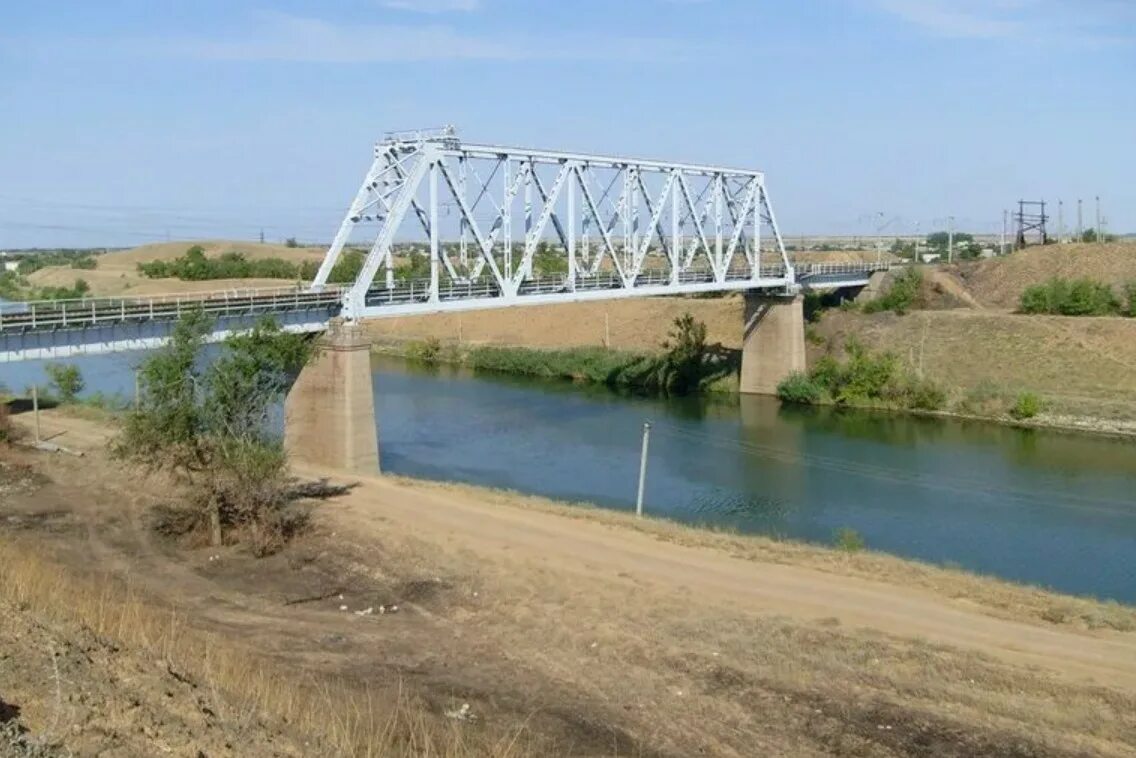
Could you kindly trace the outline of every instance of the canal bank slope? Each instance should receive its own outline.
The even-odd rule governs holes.
[[[149,508],[169,496],[159,482],[148,482],[106,460],[100,448],[108,427],[49,413],[44,428],[87,454],[84,458],[25,456],[44,478],[31,490],[5,489],[1,533],[87,577],[104,572],[129,576],[134,594],[157,605],[177,603],[180,627],[212,634],[214,661],[245,657],[300,674],[299,703],[317,689],[329,719],[351,691],[366,693],[364,717],[385,724],[395,694],[413,719],[462,738],[466,748],[448,754],[527,755],[1015,755],[1129,755],[1136,749],[1136,636],[1132,609],[1066,597],[890,559],[689,530],[467,487],[363,476],[349,494],[317,507],[314,531],[273,559],[254,560],[237,547],[189,551],[162,542],[147,528]],[[50,692],[25,714],[32,731],[51,725]],[[1,678],[0,695],[19,705],[32,680]],[[183,656],[174,670],[192,682],[217,683],[216,665],[209,680]],[[234,715],[243,713],[239,680],[221,678]],[[251,703],[266,709],[283,707],[262,696]]]
[[[1025,287],[1046,282],[1053,276],[1094,278],[1121,293],[1127,281],[1136,281],[1136,244],[1116,243],[1100,245],[1069,245],[1030,249],[1003,258],[926,268],[918,301],[903,314],[830,308],[820,311],[806,327],[809,367],[826,355],[841,356],[851,338],[875,353],[892,352],[898,359],[902,372],[922,377],[944,390],[944,402],[938,410],[960,415],[1021,423],[1008,415],[1020,394],[1031,393],[1041,398],[1042,412],[1027,422],[1035,425],[1131,435],[1136,433],[1136,319],[1121,317],[1072,317],[1016,314],[1013,310]],[[644,298],[369,321],[366,328],[382,351],[413,355],[422,342],[437,341],[444,361],[482,346],[507,347],[534,352],[521,365],[539,364],[541,351],[603,347],[628,356],[661,352],[676,318],[687,312],[707,327],[707,343],[735,356],[741,346],[744,305],[740,295],[708,298]],[[736,391],[736,382],[716,382],[715,391]],[[569,359],[555,355],[557,375]],[[595,356],[580,354],[578,361],[592,361]]]

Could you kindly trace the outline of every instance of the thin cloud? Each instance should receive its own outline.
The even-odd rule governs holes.
[[[871,0],[875,7],[927,32],[943,37],[958,38],[1036,41],[1049,43],[1100,44],[1131,40],[1131,36],[1117,36],[1116,29],[1132,29],[1136,18],[1133,6],[1113,0]]]
[[[351,64],[467,60],[502,61],[549,60],[579,61],[680,59],[699,53],[697,46],[665,38],[550,35],[546,33],[527,35],[501,32],[470,33],[448,25],[432,24],[339,24],[315,18],[274,13],[261,16],[261,24],[239,34],[212,37],[124,38],[55,38],[35,41],[23,40],[29,54],[75,57],[137,56],[185,58],[190,60]]]
[[[1023,29],[1021,23],[1011,18],[1004,18],[1000,14],[968,9],[966,1],[944,2],[937,0],[877,0],[880,8],[899,17],[905,21],[940,35],[952,37],[997,38],[1019,35]]]
[[[432,14],[451,12],[469,12],[477,10],[482,6],[480,0],[381,0],[381,5],[391,9]]]

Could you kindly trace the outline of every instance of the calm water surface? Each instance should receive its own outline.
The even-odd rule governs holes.
[[[561,383],[417,368],[393,359],[377,360],[374,380],[384,469],[395,473],[487,485],[623,509],[634,508],[642,422],[653,423],[645,503],[647,512],[687,522],[726,525],[745,531],[829,543],[838,528],[854,528],[875,549],[1078,593],[1136,602],[1136,444],[1091,436],[1009,429],[998,425],[824,409],[782,408],[775,399],[746,397],[730,402],[642,399]]]
[[[1013,429],[985,423],[934,420],[884,414],[781,407],[775,400],[750,397],[729,401],[643,399],[559,382],[541,382],[441,368],[429,369],[386,358],[375,361],[374,379],[383,469],[393,473],[485,485],[623,509],[633,509],[643,421],[653,423],[645,507],[649,513],[688,522],[727,525],[739,530],[831,544],[835,530],[847,526],[859,532],[871,548],[1063,590],[1136,603],[1136,444],[1099,437]],[[137,353],[79,360],[91,391],[128,394]],[[19,390],[43,374],[41,364],[0,365],[0,382]]]

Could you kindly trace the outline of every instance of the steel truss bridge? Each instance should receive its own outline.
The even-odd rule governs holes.
[[[54,358],[156,347],[166,339],[171,324],[189,308],[215,316],[214,340],[247,328],[267,314],[291,331],[321,332],[333,316],[350,320],[523,305],[647,296],[757,290],[792,294],[803,288],[828,289],[863,286],[871,274],[889,264],[825,264],[796,267],[786,253],[762,172],[718,167],[462,143],[449,128],[431,132],[393,133],[375,147],[374,158],[312,283],[292,287],[146,297],[93,298],[0,305],[0,361]],[[366,253],[354,282],[330,283],[347,247],[365,234]],[[414,279],[404,276],[408,248],[428,261]]]

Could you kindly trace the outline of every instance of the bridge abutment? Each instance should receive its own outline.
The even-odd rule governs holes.
[[[745,296],[745,332],[743,342],[739,390],[742,394],[776,395],[778,385],[792,373],[806,370],[803,301],[803,296],[776,296],[747,292]]]
[[[363,474],[377,474],[379,470],[378,432],[375,418],[369,343],[358,324],[333,318],[326,333],[319,338],[318,353],[301,372],[285,401],[285,444],[288,454],[296,460],[324,467]]]

